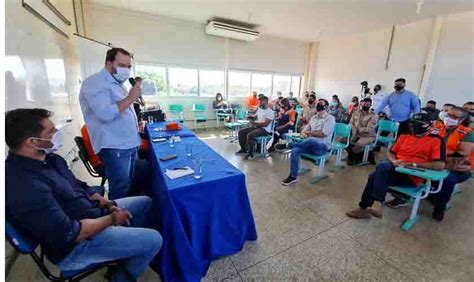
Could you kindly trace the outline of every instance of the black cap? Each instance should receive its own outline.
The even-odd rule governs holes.
[[[431,119],[429,114],[422,112],[420,113],[414,114],[411,119],[411,122],[428,123],[432,123],[432,119]]]

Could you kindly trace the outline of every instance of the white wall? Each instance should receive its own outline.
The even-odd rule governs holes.
[[[316,63],[316,90],[324,97],[328,98],[337,93],[345,103],[349,102],[351,97],[360,93],[360,82],[365,80],[369,82],[371,88],[376,84],[381,84],[383,92],[391,92],[393,88],[393,82],[396,77],[405,77],[407,81],[407,88],[418,94],[433,26],[433,18],[408,24],[396,26],[389,66],[385,71],[385,63],[390,37],[391,29],[386,29],[344,37],[328,39],[320,41]],[[447,102],[452,102],[460,104],[469,99],[473,100],[473,62],[474,58],[473,39],[473,24],[474,12],[451,15],[445,18],[433,66],[432,75],[427,88],[427,93],[424,100],[435,99],[440,104]]]
[[[442,28],[438,46],[433,66],[433,71],[427,89],[426,100],[432,99],[436,101],[440,104],[447,103],[451,103],[461,105],[469,100],[474,101],[474,12],[458,14],[447,16]]]
[[[204,30],[205,25],[197,23],[162,17],[149,14],[106,7],[95,4],[86,4],[85,9],[85,17],[87,36],[103,42],[109,42],[133,52],[136,62],[221,69],[223,71],[227,65],[229,69],[254,70],[269,72],[303,75],[308,44],[304,42],[264,36],[252,42],[244,42],[233,40],[228,40],[228,47],[226,47],[226,39],[207,35]],[[173,98],[160,98],[160,104],[166,107],[170,103],[183,103],[185,107],[190,109],[193,102],[205,103],[211,109],[213,98]],[[242,102],[242,98],[232,98],[230,102]],[[186,117],[190,118],[192,113],[188,112]]]

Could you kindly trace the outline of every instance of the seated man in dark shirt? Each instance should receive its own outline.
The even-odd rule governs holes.
[[[375,171],[370,174],[357,209],[347,212],[348,216],[356,219],[375,217],[382,218],[383,214],[382,208],[385,198],[390,186],[417,186],[423,183],[423,179],[400,173],[395,170],[398,166],[406,166],[417,167],[426,169],[441,170],[445,168],[445,143],[439,136],[431,135],[430,130],[432,126],[432,122],[428,114],[424,113],[418,113],[413,116],[408,125],[411,128],[412,134],[402,134],[387,154],[389,161],[378,163]]]
[[[121,268],[114,274],[113,281],[133,281],[145,271],[148,265],[161,248],[162,240],[161,236],[156,230],[141,228],[151,204],[151,199],[147,197],[131,197],[108,201],[85,183],[77,179],[69,169],[64,159],[53,152],[62,146],[62,135],[50,120],[51,112],[43,109],[18,109],[6,113],[6,142],[10,150],[6,162],[6,220],[41,245],[48,259],[59,267],[62,272],[82,269],[92,265],[108,261],[121,260]]]

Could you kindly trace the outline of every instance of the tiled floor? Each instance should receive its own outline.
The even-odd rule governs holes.
[[[373,166],[349,168],[335,174],[329,172],[329,178],[316,185],[309,184],[309,180],[317,169],[300,178],[298,183],[290,188],[281,186],[280,181],[288,175],[289,163],[282,155],[275,153],[270,158],[244,162],[233,153],[238,150],[238,146],[223,139],[224,133],[209,130],[200,132],[200,136],[217,151],[246,174],[248,190],[259,236],[258,242],[247,242],[242,252],[213,262],[204,281],[351,281],[355,280],[390,281],[474,281],[474,204],[473,179],[462,184],[463,193],[454,196],[452,209],[447,212],[445,221],[436,224],[430,217],[432,207],[426,202],[421,202],[421,220],[408,232],[403,232],[398,228],[401,222],[409,213],[409,208],[394,210],[386,209],[382,220],[375,219],[355,221],[343,215],[347,210],[356,207],[368,174],[373,170]],[[41,276],[29,257],[20,257],[12,270],[9,281],[41,281]],[[149,269],[140,281],[159,281],[159,277]],[[84,179],[90,180],[80,163],[74,163],[74,170]],[[91,277],[88,281],[103,281],[102,272]],[[329,170],[334,164],[333,158],[328,165]]]

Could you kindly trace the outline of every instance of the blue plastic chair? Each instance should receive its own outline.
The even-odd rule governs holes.
[[[379,120],[378,124],[378,128],[374,142],[365,146],[364,145],[363,158],[362,162],[357,166],[363,166],[369,164],[368,157],[370,152],[375,146],[379,144],[387,147],[389,150],[395,142],[398,136],[399,123],[394,121],[386,120]],[[384,136],[380,135],[384,132],[387,132],[393,136]]]
[[[170,121],[175,121],[184,122],[184,107],[183,105],[175,104],[171,104],[168,108],[168,116]]]
[[[397,167],[396,170],[398,172],[422,178],[427,182],[422,184],[417,187],[405,187],[391,186],[390,189],[399,193],[409,196],[413,201],[410,217],[405,220],[401,225],[401,229],[404,231],[408,231],[419,219],[418,210],[421,199],[425,199],[430,193],[433,194],[440,192],[443,184],[443,180],[448,176],[449,172],[445,170],[440,171],[424,169],[413,169],[405,167]],[[439,181],[438,187],[435,188],[435,190],[431,190],[431,181]]]
[[[250,122],[241,122],[238,120],[244,120],[247,113],[248,112],[244,109],[239,108],[235,109],[235,119],[230,121],[231,122],[224,122],[224,126],[228,128],[229,132],[229,136],[225,139],[229,139],[231,143],[237,141],[238,137],[238,131],[243,128],[248,126]]]
[[[270,155],[268,151],[268,147],[270,146],[273,141],[274,132],[275,128],[275,120],[272,120],[271,123],[271,133],[268,135],[264,136],[260,136],[256,138],[256,144],[259,145],[260,145],[260,152],[255,156],[259,157],[267,157]]]
[[[119,263],[114,261],[91,265],[83,269],[71,271],[61,272],[59,277],[52,274],[46,266],[43,250],[41,248],[39,256],[34,250],[40,245],[30,238],[23,234],[6,220],[5,225],[6,238],[15,250],[22,254],[26,254],[30,255],[38,266],[45,277],[51,281],[79,281],[107,266],[116,265]]]
[[[225,124],[225,122],[228,117],[231,117],[235,114],[231,113],[225,112],[225,110],[221,109],[214,109],[216,116],[216,127],[218,128],[220,124],[220,121],[224,121]]]
[[[342,154],[345,149],[349,146],[351,137],[352,130],[352,126],[349,124],[340,123],[336,123],[334,131],[334,139],[331,150],[331,154],[336,154],[336,162],[335,167],[330,171],[334,172],[338,171],[344,168],[342,164]],[[343,140],[346,142],[342,143],[338,140]]]
[[[207,114],[206,116],[205,111],[206,109],[204,104],[193,104],[193,108],[192,109],[193,112],[194,126],[195,131],[197,128],[197,124],[198,122],[202,122],[206,123],[208,119]],[[206,128],[206,124],[204,127]]]

